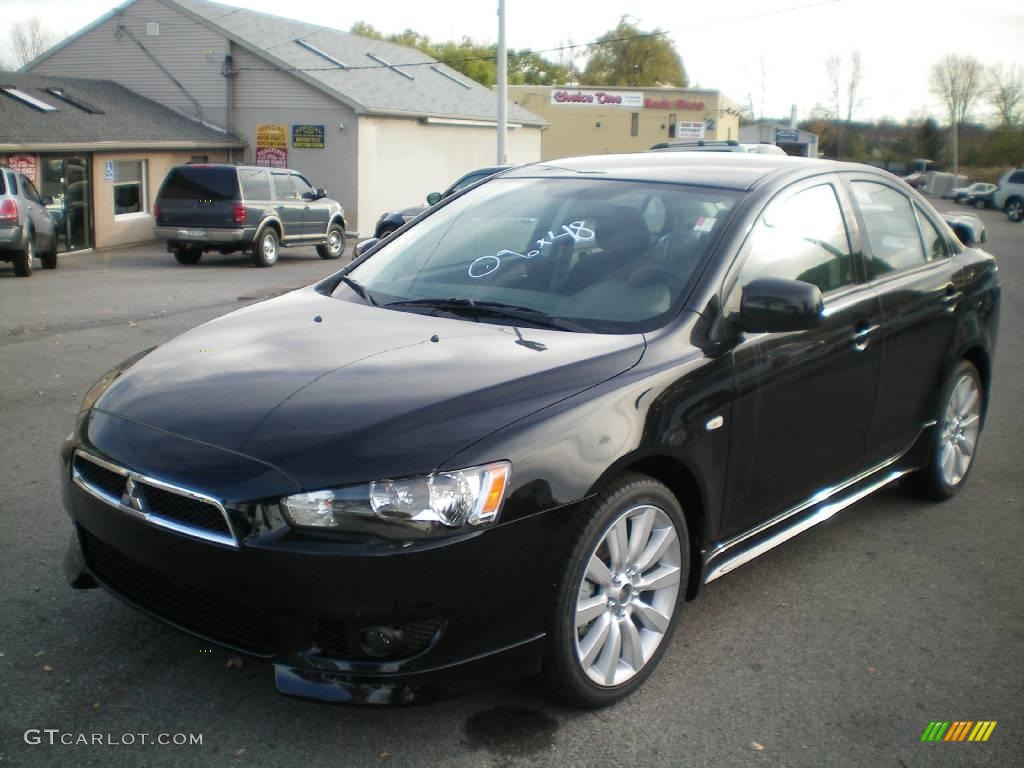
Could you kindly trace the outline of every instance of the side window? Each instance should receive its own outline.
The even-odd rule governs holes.
[[[798,280],[816,285],[824,294],[855,282],[848,235],[836,193],[831,184],[823,184],[802,191],[788,198],[770,204],[759,218],[743,248],[746,257],[727,305],[728,311],[738,311],[743,287],[757,278],[772,277]]]
[[[271,200],[270,182],[269,177],[266,171],[253,169],[240,169],[238,173],[244,198],[251,201],[258,200]]]
[[[484,173],[482,174],[473,174],[461,179],[454,184],[450,190],[449,195],[471,185],[491,174]]]
[[[919,266],[927,261],[923,247],[915,214],[907,197],[888,186],[872,182],[854,181],[851,185],[856,203],[860,211],[873,257],[874,273],[878,275]]]
[[[1018,184],[1024,184],[1024,171],[1015,171],[1010,177],[1007,183]]]
[[[279,173],[274,173],[273,179],[276,197],[279,200],[296,200],[299,196],[291,177],[289,174]]]
[[[948,252],[945,239],[919,207],[915,204],[915,210],[921,230],[927,260],[943,259],[949,255]]]
[[[291,178],[295,186],[297,193],[300,198],[305,194],[313,195],[315,191],[305,178],[297,174],[292,174]]]
[[[38,204],[42,204],[42,200],[32,182],[26,177],[22,177],[20,180],[24,197],[33,202]]]

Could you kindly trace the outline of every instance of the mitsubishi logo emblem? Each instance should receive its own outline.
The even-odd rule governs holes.
[[[137,511],[142,511],[142,505],[141,492],[133,479],[128,477],[121,501],[124,506],[129,507]]]

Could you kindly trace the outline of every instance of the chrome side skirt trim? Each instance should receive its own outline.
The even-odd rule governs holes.
[[[706,584],[735,569],[812,527],[829,519],[839,512],[911,471],[905,469],[890,471],[877,480],[851,494],[824,505],[814,513],[779,531],[755,546],[741,552],[710,569],[705,576],[704,583]],[[839,486],[823,497],[819,493],[814,499],[787,513],[773,522],[765,524],[718,549],[708,557],[709,561],[725,549],[745,540],[782,520],[786,519],[821,502],[892,463],[895,458],[881,466]]]
[[[72,458],[72,480],[76,485],[95,498],[139,520],[177,533],[238,549],[237,535],[224,506],[215,498],[119,467],[82,449],[76,449],[75,454],[90,462],[133,481],[153,486],[177,495],[189,498],[212,505],[219,511],[232,535],[226,536],[215,532],[184,525],[163,516],[124,504],[121,498],[117,498],[88,482],[75,467],[74,456]]]

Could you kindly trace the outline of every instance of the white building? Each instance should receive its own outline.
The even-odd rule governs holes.
[[[110,80],[197,121],[241,138],[247,147],[231,154],[236,162],[285,165],[298,170],[345,206],[350,230],[370,231],[381,213],[421,202],[427,193],[444,188],[468,169],[495,164],[497,101],[493,92],[417,50],[307,23],[201,0],[130,0],[51,49],[25,67],[32,74]],[[516,105],[509,104],[508,159],[512,164],[540,160],[543,119]]]

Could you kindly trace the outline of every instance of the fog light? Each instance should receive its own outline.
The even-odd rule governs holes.
[[[404,647],[404,640],[400,631],[393,627],[378,626],[365,629],[359,635],[360,647],[363,653],[374,658],[383,658],[400,654]]]

